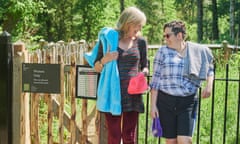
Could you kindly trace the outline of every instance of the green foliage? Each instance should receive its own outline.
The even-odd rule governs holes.
[[[228,9],[230,6],[230,2],[225,0],[218,0],[218,10],[219,8],[218,13],[219,17],[223,17],[229,15],[229,9]]]
[[[77,32],[76,34],[82,39],[84,39],[88,41],[92,41],[96,39],[97,38],[97,34],[100,29],[101,28],[105,26],[105,24],[110,24],[112,27],[111,23],[108,22],[110,21],[105,21],[103,20],[110,19],[111,22],[112,20],[110,16],[109,18],[107,14],[112,13],[110,14],[116,15],[116,13],[114,13],[114,9],[106,9],[107,5],[108,2],[103,0],[90,0],[92,1],[86,0],[79,0],[76,5],[74,9],[75,13],[77,14],[77,16],[75,20],[79,22],[78,25],[75,25]]]
[[[240,51],[238,50],[239,51],[235,50],[237,51],[232,53],[234,54],[232,54],[230,59],[228,63],[231,65],[234,65],[239,67],[240,69]]]
[[[36,15],[41,12],[43,4],[42,2],[36,2],[32,0],[10,0],[6,1],[2,1],[1,4],[0,14],[2,17],[0,20],[2,27],[2,29],[7,31],[12,34],[14,40],[21,39],[25,40],[29,39],[32,35],[34,35],[37,29],[39,24],[37,23],[36,22]]]
[[[195,24],[190,24],[186,26],[187,30],[187,36],[186,40],[195,41],[197,40],[197,33],[196,32],[197,26],[196,22]]]
[[[173,5],[176,7],[177,12],[179,19],[182,19],[186,21],[192,23],[190,22],[195,21],[195,17],[194,17],[196,14],[196,10],[195,12],[196,8],[197,10],[196,5],[193,0],[175,0]]]
[[[147,18],[147,25],[143,27],[143,35],[147,37],[148,38],[148,42],[153,44],[156,43],[158,44],[162,42],[161,40],[162,30],[163,29],[162,26],[165,20],[164,14],[161,10],[161,3],[158,2],[154,0],[137,0],[136,3],[140,9],[144,12]]]
[[[72,31],[73,24],[72,23],[73,16],[72,9],[73,5],[75,5],[75,1],[65,0],[45,0],[44,3],[44,9],[42,13],[40,13],[37,15],[38,19],[37,18],[38,24],[39,22],[41,26],[39,30],[38,32],[37,30],[37,35],[39,35],[43,36],[43,38],[48,40],[49,41],[53,41],[64,40],[66,41],[71,38],[72,35],[71,31]]]

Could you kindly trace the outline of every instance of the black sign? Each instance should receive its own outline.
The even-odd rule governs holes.
[[[25,92],[45,93],[58,93],[62,92],[60,90],[61,85],[60,64],[45,64],[27,63],[23,63],[22,66],[22,91]]]
[[[94,69],[89,66],[83,65],[77,65],[76,74],[76,97],[83,98],[92,99],[96,99],[97,97],[97,90],[98,74]]]

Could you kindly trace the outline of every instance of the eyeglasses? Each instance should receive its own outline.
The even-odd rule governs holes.
[[[175,33],[166,33],[168,34],[164,34],[163,37],[165,38],[166,36],[167,39],[173,34]]]

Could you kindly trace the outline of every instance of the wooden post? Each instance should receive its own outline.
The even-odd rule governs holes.
[[[82,102],[82,144],[86,144],[87,142],[87,138],[88,132],[87,128],[88,124],[87,115],[87,108],[88,104],[86,99],[83,99]]]
[[[52,132],[53,126],[52,127],[53,122],[53,110],[52,101],[52,97],[50,93],[46,93],[44,96],[45,100],[46,98],[48,109],[48,144],[53,144],[53,130]],[[47,50],[49,50],[48,48],[45,52],[46,56],[45,61],[46,64],[50,64],[52,59],[51,53]]]
[[[75,65],[76,60],[74,56],[71,56],[71,60],[70,77],[70,89],[71,95],[70,93],[71,99],[71,111],[70,128],[71,136],[71,140],[70,144],[76,144],[76,120],[75,122],[76,118],[76,102],[75,93],[75,89],[76,83],[75,85],[76,73],[76,63]]]
[[[227,41],[223,41],[222,43],[224,52],[224,58],[225,62],[229,62],[228,61],[231,55],[232,49],[228,47],[228,42]]]
[[[39,119],[39,105],[40,97],[39,93],[31,93],[31,100],[30,104],[31,106],[30,110],[31,109],[30,113],[31,118],[30,122],[31,122],[30,126],[31,136],[31,143],[38,144],[40,143],[40,139],[38,123]],[[37,63],[39,58],[36,53],[35,55],[34,53],[33,58],[33,63]]]
[[[61,69],[60,71],[61,75],[60,73],[61,77],[61,91],[59,101],[60,99],[59,115],[58,114],[59,122],[59,143],[62,144],[64,143],[64,129],[63,125],[64,109],[64,65],[63,60],[61,56],[59,56],[58,63],[61,64]]]
[[[81,111],[82,119],[82,144],[83,144],[87,143],[88,139],[87,140],[88,135],[88,131],[87,128],[88,130],[87,126],[88,128],[87,110],[88,104],[86,99],[83,99],[82,102],[82,113]],[[86,61],[83,63],[86,64]]]
[[[107,140],[108,136],[107,132],[108,130],[107,129],[105,117],[104,113],[99,112],[100,121],[100,125],[99,128],[100,126],[99,139],[99,144],[107,144],[108,142],[108,138]]]
[[[14,127],[13,134],[13,144],[17,143],[24,144],[30,144],[30,129],[29,110],[29,93],[22,93],[22,63],[24,62],[28,62],[28,57],[27,52],[25,49],[25,44],[21,42],[16,42],[18,43],[14,43],[13,50],[14,50],[13,61],[13,129]]]

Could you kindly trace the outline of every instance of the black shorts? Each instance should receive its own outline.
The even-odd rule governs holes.
[[[157,105],[159,112],[159,116],[162,128],[163,128],[163,137],[168,138],[175,138],[178,136],[192,136],[194,129],[196,118],[197,108],[198,102],[196,94],[184,97],[176,96],[169,95],[161,91],[158,91],[157,104]]]

